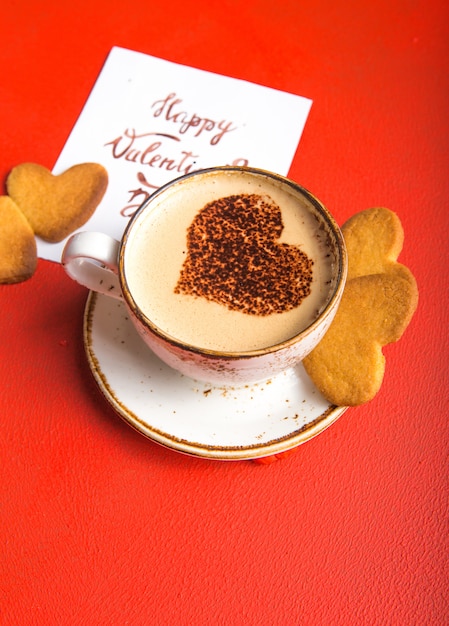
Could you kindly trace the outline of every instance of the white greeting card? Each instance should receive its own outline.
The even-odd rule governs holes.
[[[130,217],[145,199],[160,186],[186,173],[217,165],[248,165],[287,175],[305,124],[312,102],[307,98],[224,76],[184,66],[126,49],[113,47],[86,103],[53,169],[55,175],[78,163],[95,162],[102,164],[108,172],[109,182],[105,195],[93,215],[80,230],[100,231],[120,239]],[[65,242],[51,244],[38,240],[39,257],[59,262]]]

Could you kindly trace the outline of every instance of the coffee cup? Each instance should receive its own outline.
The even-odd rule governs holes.
[[[317,344],[330,326],[340,302],[347,276],[347,256],[343,237],[333,217],[318,199],[298,184],[280,175],[254,168],[223,166],[193,172],[176,179],[161,187],[148,198],[131,218],[120,241],[102,233],[78,232],[68,240],[62,255],[62,263],[69,276],[91,290],[122,301],[143,341],[164,362],[188,377],[220,386],[240,385],[269,379],[299,363]]]

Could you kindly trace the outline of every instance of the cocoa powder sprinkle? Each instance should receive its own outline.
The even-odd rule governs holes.
[[[249,194],[240,194],[221,198],[209,203],[198,213],[187,231],[187,254],[174,293],[202,297],[225,306],[229,309],[252,315],[262,316],[285,312],[298,306],[310,294],[313,275],[312,269],[313,261],[297,246],[278,242],[284,227],[280,209],[267,195]]]

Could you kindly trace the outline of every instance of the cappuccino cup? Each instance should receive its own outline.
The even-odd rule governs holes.
[[[73,235],[67,242],[62,254],[62,264],[70,277],[91,290],[123,302],[136,329],[147,346],[164,362],[188,377],[220,386],[239,385],[266,380],[299,363],[319,342],[331,324],[340,302],[347,276],[347,256],[343,237],[333,217],[318,199],[298,184],[280,175],[255,168],[224,166],[189,173],[161,187],[146,200],[131,218],[120,241],[102,233],[84,232]]]

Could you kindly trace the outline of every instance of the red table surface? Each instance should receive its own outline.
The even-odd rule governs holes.
[[[315,101],[289,175],[317,195],[331,210],[340,224],[354,213],[372,206],[386,206],[400,214],[406,237],[400,260],[412,269],[421,291],[418,311],[400,342],[386,348],[387,366],[383,388],[371,403],[347,411],[333,426],[283,459],[266,466],[249,461],[221,462],[188,457],[154,443],[127,426],[101,396],[87,367],[82,340],[82,319],[87,291],[67,279],[60,265],[41,260],[36,275],[22,284],[0,287],[0,412],[1,420],[0,531],[0,624],[224,624],[275,625],[384,624],[413,625],[448,624],[448,325],[449,49],[449,10],[445,1],[434,0],[357,2],[328,0],[228,0],[202,3],[80,0],[76,3],[5,1],[0,13],[1,67],[0,81],[1,171],[3,183],[12,167],[28,160],[52,168],[113,45],[306,96]]]

